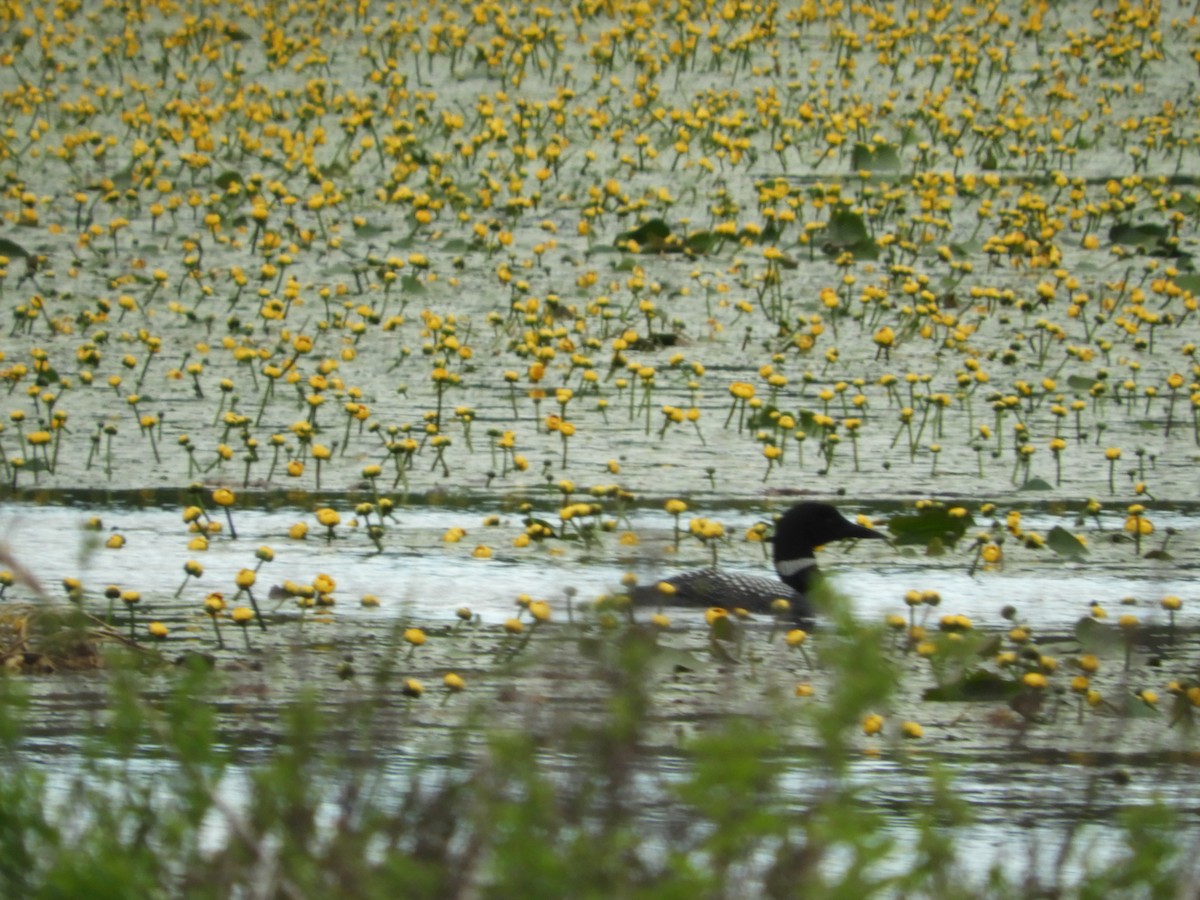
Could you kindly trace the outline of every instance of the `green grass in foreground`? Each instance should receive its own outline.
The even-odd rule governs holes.
[[[832,702],[805,708],[822,740],[822,751],[790,758],[779,720],[729,716],[667,758],[650,747],[652,665],[659,648],[641,632],[614,630],[590,645],[605,700],[603,715],[518,731],[488,728],[484,704],[401,774],[385,766],[397,747],[420,740],[405,710],[383,702],[393,675],[382,673],[362,701],[325,713],[315,694],[285,707],[274,751],[230,746],[212,702],[222,677],[205,668],[183,668],[164,677],[113,659],[108,703],[93,729],[81,737],[82,764],[64,763],[62,773],[22,752],[22,723],[29,709],[21,681],[0,678],[0,895],[7,897],[396,897],[728,897],[1183,896],[1192,874],[1169,807],[1139,807],[1119,823],[1125,846],[1105,859],[1017,881],[999,871],[967,870],[957,838],[972,816],[947,774],[935,767],[909,771],[908,837],[897,845],[896,813],[871,804],[851,772],[853,733],[894,687],[878,631],[843,620],[821,663],[837,673]],[[783,782],[784,771],[799,764],[812,775],[803,789]],[[664,761],[682,773],[666,779]]]

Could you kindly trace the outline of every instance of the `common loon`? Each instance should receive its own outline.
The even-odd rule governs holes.
[[[802,622],[814,619],[814,607],[805,594],[814,575],[818,570],[814,549],[831,541],[862,538],[887,539],[882,533],[848,520],[833,505],[817,502],[802,502],[791,507],[778,521],[773,539],[773,557],[778,580],[766,577],[745,575],[711,567],[689,571],[665,580],[673,589],[673,593],[663,591],[659,586],[662,582],[637,587],[633,593],[634,604],[669,606],[676,605],[735,608],[766,615],[772,614],[774,601],[784,598],[789,604],[787,617]]]

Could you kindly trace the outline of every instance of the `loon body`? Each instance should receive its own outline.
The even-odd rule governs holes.
[[[802,502],[791,507],[778,521],[773,539],[773,559],[778,580],[760,576],[750,576],[711,567],[689,571],[665,580],[673,589],[673,594],[664,593],[657,584],[638,588],[634,593],[634,602],[640,605],[679,605],[713,607],[742,608],[752,613],[771,614],[774,601],[781,598],[789,602],[791,619],[806,621],[814,619],[814,610],[805,593],[818,570],[814,551],[818,547],[836,540],[867,538],[886,539],[886,535],[846,519],[833,505],[817,502]]]

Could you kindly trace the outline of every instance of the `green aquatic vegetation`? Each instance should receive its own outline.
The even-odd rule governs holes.
[[[885,712],[897,672],[875,630],[839,617],[834,633],[822,637],[821,664],[829,669],[830,696],[798,707],[781,695],[757,711],[728,716],[664,749],[655,739],[656,685],[686,661],[638,628],[611,628],[553,635],[498,673],[471,678],[447,672],[444,690],[466,700],[455,729],[431,728],[430,716],[441,718],[420,681],[391,662],[372,672],[344,671],[354,688],[332,703],[310,688],[283,704],[271,754],[240,747],[240,712],[211,702],[229,678],[196,657],[171,672],[139,673],[131,658],[111,657],[105,698],[83,733],[81,766],[61,773],[29,763],[19,751],[34,708],[21,681],[0,679],[0,791],[7,813],[0,834],[0,877],[5,893],[38,896],[89,884],[102,875],[145,896],[219,896],[251,887],[307,893],[333,889],[370,897],[393,891],[398,875],[417,897],[469,891],[490,895],[559,896],[565,885],[583,895],[661,896],[744,893],[786,896],[801,882],[815,896],[974,893],[985,880],[992,895],[1016,894],[1046,876],[1072,896],[1093,896],[1106,887],[1134,891],[1182,884],[1189,870],[1172,839],[1175,817],[1165,805],[1140,805],[1115,824],[1126,843],[1071,877],[1058,870],[1014,881],[998,868],[986,873],[965,867],[955,829],[973,822],[972,807],[956,798],[954,768],[922,762],[920,726],[908,721],[892,740]],[[595,689],[596,713],[560,715],[529,728],[490,724],[491,693],[520,671],[558,666],[565,650]],[[907,785],[903,814],[911,829],[914,847],[898,847],[891,812],[870,799],[872,779],[857,772],[862,741],[899,766]],[[819,749],[796,752],[788,740],[797,725],[820,735]],[[407,747],[402,768],[385,767],[377,749],[387,743]],[[1073,838],[1069,829],[1061,834],[1063,863]],[[410,628],[409,646],[426,642]],[[450,631],[435,640],[463,640]],[[66,783],[71,803],[58,801]]]
[[[210,4],[183,18],[170,9],[21,7],[3,18],[6,143],[0,145],[0,292],[12,300],[0,364],[10,403],[0,459],[7,494],[52,499],[96,479],[119,491],[215,480],[189,498],[178,562],[200,555],[220,533],[204,508],[214,488],[247,509],[285,495],[325,530],[309,549],[392,551],[391,504],[467,490],[493,504],[531,502],[513,551],[590,554],[605,546],[627,496],[749,499],[800,489],[886,500],[911,495],[1070,503],[1107,491],[1122,512],[1116,551],[1142,565],[1186,552],[1161,522],[1200,438],[1200,372],[1189,334],[1196,316],[1195,96],[1178,86],[1180,66],[1196,60],[1196,21],[1174,9],[1002,3],[912,9],[899,18],[868,5],[437,5],[390,10],[302,2],[246,13]],[[1087,546],[1063,527],[1031,532],[1017,518],[973,537],[971,572],[988,573],[1049,546],[1056,562],[1084,563]],[[949,506],[897,513],[892,532],[906,552],[953,555],[973,534],[975,508]],[[711,866],[735,873],[745,846],[715,841],[680,893],[704,892]],[[604,472],[618,494],[558,498],[552,485]],[[699,518],[688,531],[706,556],[731,545],[718,522]],[[597,892],[622,890],[619,846],[597,855]],[[108,601],[133,613],[142,585],[122,581]],[[528,870],[553,873],[558,846],[548,818],[546,856]],[[222,648],[223,599],[205,606]],[[740,783],[754,790],[774,773],[753,771]],[[488,452],[473,444],[472,429],[486,428]],[[377,483],[390,466],[395,500]],[[94,603],[78,578],[69,595]],[[779,859],[781,878],[803,861]],[[674,550],[685,535],[674,511]]]
[[[17,338],[36,328],[63,339],[7,358],[6,380],[56,390],[76,415],[120,417],[103,392],[136,371],[133,395],[163,407],[137,416],[154,456],[174,423],[199,437],[206,411],[225,432],[203,464],[220,473],[241,443],[242,486],[251,487],[262,441],[281,434],[293,399],[306,428],[292,457],[302,467],[311,448],[330,448],[307,468],[324,484],[348,484],[371,433],[426,426],[396,481],[453,479],[475,468],[468,419],[458,443],[444,429],[450,389],[487,419],[493,376],[535,363],[545,372],[534,401],[536,432],[556,445],[559,468],[584,467],[613,432],[606,408],[629,389],[631,425],[653,434],[652,382],[641,377],[610,383],[580,361],[612,344],[614,368],[655,373],[653,402],[701,416],[721,404],[658,366],[665,348],[688,347],[692,365],[731,366],[736,384],[771,360],[782,379],[800,368],[832,383],[860,380],[868,407],[894,395],[862,353],[869,339],[879,360],[907,368],[939,361],[920,397],[910,396],[910,472],[931,481],[960,477],[961,451],[983,468],[965,372],[993,386],[1005,420],[1027,428],[1011,445],[997,419],[996,457],[1012,457],[1015,486],[1050,484],[1031,449],[1063,436],[1043,401],[1074,411],[1076,439],[1090,428],[1126,433],[1152,421],[1176,445],[1176,404],[1194,403],[1194,366],[1162,367],[1158,355],[1195,310],[1192,250],[1196,205],[1186,177],[1156,173],[1187,158],[1186,99],[1150,108],[1143,78],[1171,79],[1172,46],[1191,34],[1181,19],[1160,42],[1114,18],[1102,24],[1031,10],[987,16],[975,7],[947,12],[954,69],[919,36],[861,11],[784,14],[797,30],[778,29],[779,10],[747,29],[703,9],[666,24],[657,10],[636,10],[637,30],[659,54],[616,37],[605,9],[570,18],[575,38],[541,61],[565,76],[541,95],[547,70],[513,61],[564,26],[568,10],[520,11],[491,38],[427,20],[404,25],[405,41],[366,14],[333,30],[347,54],[279,52],[270,23],[243,23],[227,90],[259,92],[258,72],[318,66],[325,80],[311,95],[291,84],[254,110],[212,94],[199,58],[176,56],[179,98],[144,82],[132,142],[112,142],[113,125],[132,95],[89,78],[98,65],[131,74],[146,65],[136,56],[115,61],[112,47],[60,72],[78,91],[63,115],[39,119],[41,98],[17,94],[6,101],[30,145],[2,162],[13,169],[7,217],[53,244],[72,239],[70,279],[97,283],[97,301],[80,311],[68,304],[57,255],[8,239],[5,259],[25,262]],[[4,454],[7,481],[26,468],[38,482],[76,479],[81,447],[32,395],[28,411],[55,440],[27,458]],[[888,416],[845,411],[821,433],[824,473],[833,472],[839,441],[851,436],[858,475]],[[598,403],[572,410],[568,429],[542,427],[539,398],[586,384]],[[458,71],[471,58],[484,88],[478,97],[428,89],[425,69]],[[745,91],[660,78],[679,63],[725,72],[735,58]],[[1110,46],[1145,48],[1144,66],[1115,68],[1130,84],[1094,79],[1081,60],[1106,61]],[[1036,35],[1049,59],[1017,46],[987,54],[966,37],[978,29]],[[1096,474],[1097,460],[1071,460],[1061,446],[1048,458],[1063,491]],[[580,66],[607,71],[620,60],[642,66],[636,83],[575,78]],[[107,435],[106,476],[127,480],[130,451]],[[1113,363],[1132,369],[1134,390],[1111,377],[1112,422],[1097,419]],[[28,40],[5,63],[25,75],[47,62]],[[416,74],[420,90],[345,92],[340,85],[370,80],[377,89]],[[803,34],[812,68],[801,73],[778,54]],[[685,454],[696,445],[663,428],[656,442],[634,442],[638,459],[670,440]],[[962,389],[967,442],[942,412]],[[38,189],[39,176],[64,168],[65,197]],[[391,395],[413,396],[416,425],[385,403]],[[639,251],[617,261],[591,251],[616,243]],[[514,383],[506,382],[514,421],[495,423],[503,434],[521,414]],[[719,453],[762,449],[722,435]],[[170,23],[167,41],[194,42],[189,28]],[[472,333],[473,318],[488,320],[496,342]],[[520,489],[523,480],[504,466],[492,476]],[[1038,380],[1062,385],[1035,396],[1021,388]],[[865,83],[882,92],[863,101],[850,86]],[[319,409],[340,402],[341,428]],[[75,30],[59,37],[66,47],[89,39]],[[768,455],[767,482],[786,476]],[[162,139],[186,131],[190,150]],[[928,78],[938,91],[901,90]],[[829,164],[819,179],[798,165]],[[282,450],[272,439],[271,482]],[[189,479],[198,463],[184,444]],[[660,42],[682,28],[678,48]],[[67,124],[91,128],[86,143]],[[181,360],[164,372],[154,358]],[[1151,406],[1135,416],[1142,390]]]

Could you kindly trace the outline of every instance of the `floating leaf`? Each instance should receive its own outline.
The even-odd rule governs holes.
[[[115,191],[125,191],[133,186],[133,161],[111,176],[111,189]]]
[[[1028,480],[1021,485],[1019,490],[1024,491],[1043,491],[1052,490],[1052,486],[1048,482],[1041,478],[1036,477]]]
[[[1195,295],[1200,295],[1200,275],[1195,274],[1179,275],[1174,278],[1175,284],[1181,289]]]
[[[702,255],[709,253],[713,247],[720,243],[721,238],[710,231],[699,231],[688,235],[684,242],[684,246],[691,252],[695,254]]]
[[[625,249],[630,242],[635,244],[640,252],[656,253],[680,248],[680,243],[673,235],[670,227],[664,220],[658,218],[647,221],[632,231],[623,232],[617,235],[613,244],[620,249]]]
[[[851,156],[851,170],[855,172],[862,171],[869,171],[874,157],[872,146],[859,142],[854,145]]]
[[[1085,617],[1077,622],[1074,631],[1075,636],[1084,652],[1100,656],[1109,655],[1123,654],[1125,650],[1125,643],[1121,635],[1113,628],[1090,617]]]
[[[855,172],[895,172],[900,169],[901,161],[896,148],[889,144],[883,144],[869,145],[865,143],[856,143],[852,151],[851,162],[851,169]]]
[[[362,225],[355,227],[354,231],[357,236],[368,239],[388,232],[392,230],[389,226],[379,225],[370,223],[366,223]]]
[[[954,682],[927,689],[922,696],[924,700],[932,702],[987,702],[1011,699],[1020,692],[1021,686],[1018,682],[1005,678],[987,670],[971,671]]]
[[[594,524],[589,523],[585,523],[578,526],[578,531],[564,531],[558,536],[561,540],[568,541],[582,541],[586,544],[589,544],[594,535],[596,528]]]
[[[1057,554],[1072,559],[1080,559],[1088,555],[1089,551],[1086,545],[1075,535],[1061,526],[1055,526],[1046,536],[1046,545]]]
[[[952,516],[947,507],[930,507],[912,513],[893,516],[888,523],[888,529],[898,545],[923,545],[928,547],[935,543],[954,546],[974,523],[972,515]]]
[[[869,234],[862,216],[847,209],[842,208],[833,212],[822,235],[825,240],[840,245],[850,245],[869,240]]]
[[[803,426],[804,430],[809,431],[816,427],[815,421],[816,413],[809,410],[801,410],[795,417],[798,424]]]
[[[1160,711],[1136,696],[1130,694],[1121,696],[1118,709],[1118,714],[1128,718],[1151,718],[1160,715]]]
[[[1083,375],[1073,374],[1068,377],[1067,381],[1068,385],[1072,390],[1083,393],[1089,393],[1097,383],[1097,380]]]
[[[836,255],[847,252],[852,254],[856,260],[872,260],[878,258],[878,247],[870,237],[862,216],[845,208],[834,211],[822,235],[825,253]]]
[[[218,176],[215,180],[215,185],[223,191],[228,191],[231,185],[240,185],[244,184],[242,177],[238,172],[231,170],[227,170]]]
[[[815,428],[814,421],[815,412],[804,410],[794,414],[770,405],[764,405],[752,413],[747,419],[746,426],[751,430],[776,428],[779,416],[790,415],[801,429],[807,430]]]
[[[32,255],[20,245],[9,239],[0,237],[0,255],[12,258],[27,258]]]
[[[1136,246],[1149,249],[1158,247],[1170,236],[1170,230],[1165,226],[1148,223],[1133,224],[1125,223],[1118,223],[1110,228],[1109,239],[1112,243],[1130,246]]]
[[[426,288],[423,282],[415,276],[411,275],[404,275],[400,280],[401,289],[406,293],[421,294],[425,293]]]
[[[758,409],[748,418],[747,425],[751,430],[755,430],[774,427],[776,421],[780,414],[777,408],[773,406],[765,405]]]
[[[36,381],[37,385],[44,387],[58,383],[60,379],[59,373],[52,367],[47,366],[39,369],[37,373]]]
[[[641,244],[655,239],[660,240],[666,239],[672,232],[670,227],[662,218],[656,218],[647,221],[635,229],[618,235],[617,242],[633,239]]]

